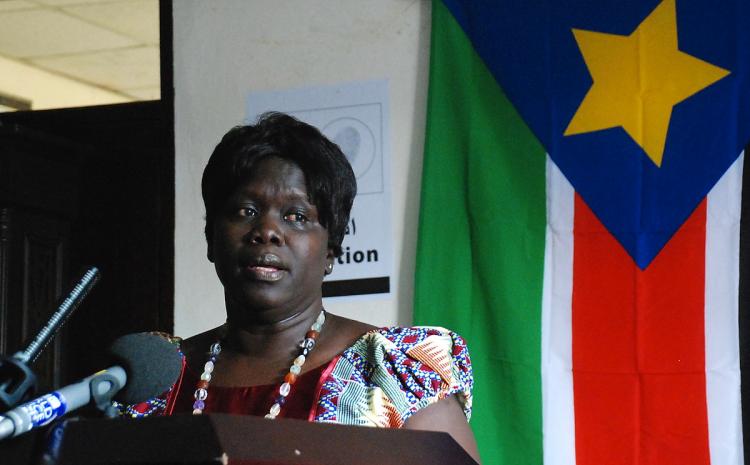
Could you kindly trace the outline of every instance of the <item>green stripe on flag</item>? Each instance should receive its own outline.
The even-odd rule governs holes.
[[[541,315],[545,227],[545,151],[524,123],[474,50],[461,28],[441,1],[434,1],[433,7],[430,79],[415,286],[415,323],[446,326],[459,332],[468,342],[475,371],[474,412],[471,424],[478,441],[484,464],[542,464]]]

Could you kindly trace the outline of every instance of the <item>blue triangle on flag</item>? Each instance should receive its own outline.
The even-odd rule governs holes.
[[[468,0],[443,0],[446,4],[503,90],[561,170],[599,219],[631,256],[641,269],[645,269],[740,154],[750,138],[750,51],[750,3],[739,0],[722,2],[700,0],[676,2],[676,25],[679,51],[727,71],[727,75],[678,102],[672,108],[664,143],[661,165],[657,165],[642,146],[621,125],[565,136],[565,131],[593,84],[593,78],[573,33],[573,29],[629,36],[659,5],[660,1],[626,2],[611,0],[547,2]]]

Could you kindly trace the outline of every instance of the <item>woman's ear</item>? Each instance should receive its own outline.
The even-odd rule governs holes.
[[[207,246],[207,258],[209,262],[214,263],[214,258],[213,241],[214,233],[212,229],[213,225],[209,223],[208,216],[205,217],[206,224],[204,228],[204,232]]]
[[[327,254],[326,257],[325,275],[328,275],[332,273],[334,265],[335,256],[334,252],[332,248],[328,248]]]

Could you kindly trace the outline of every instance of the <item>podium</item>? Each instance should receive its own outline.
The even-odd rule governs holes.
[[[363,464],[394,465],[426,463],[434,464],[469,465],[477,463],[446,433],[409,430],[400,430],[313,423],[287,419],[267,420],[259,417],[213,414],[196,416],[180,415],[139,419],[83,420],[70,422],[65,426],[58,458],[57,465],[271,465],[275,464],[336,465],[358,465]]]

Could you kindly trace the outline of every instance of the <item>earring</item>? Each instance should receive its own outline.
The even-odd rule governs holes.
[[[326,266],[325,270],[325,274],[328,275],[332,273],[334,265],[332,264],[334,263],[328,263]]]

